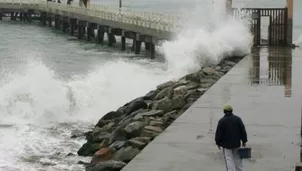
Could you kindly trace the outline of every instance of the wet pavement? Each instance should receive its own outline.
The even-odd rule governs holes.
[[[299,161],[300,141],[301,110],[302,74],[302,50],[298,49],[294,50],[282,48],[262,48],[256,50],[237,64],[230,72],[223,77],[167,129],[151,143],[122,170],[124,171],[221,171],[225,170],[225,166],[221,151],[219,151],[214,141],[214,135],[218,120],[223,116],[222,109],[223,105],[228,103],[232,105],[234,109],[234,113],[240,116],[245,123],[248,135],[248,141],[247,145],[252,148],[252,158],[244,161],[244,170],[256,171],[293,171],[296,163]]]

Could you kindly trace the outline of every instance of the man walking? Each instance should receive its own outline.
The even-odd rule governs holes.
[[[225,115],[219,120],[216,131],[215,138],[216,143],[219,149],[223,148],[223,153],[226,165],[227,171],[242,171],[243,167],[242,160],[239,155],[238,150],[239,149],[241,145],[241,140],[242,142],[242,146],[245,147],[246,145],[247,139],[247,135],[244,124],[240,117],[237,116],[233,114],[233,110],[231,105],[226,105],[223,110]]]

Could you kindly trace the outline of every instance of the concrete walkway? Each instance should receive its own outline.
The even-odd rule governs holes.
[[[301,50],[296,50],[292,52],[290,49],[267,49],[263,48],[246,57],[239,63],[226,75],[222,78],[167,129],[150,144],[125,167],[122,171],[225,171],[225,165],[221,153],[216,146],[214,142],[214,135],[218,120],[223,116],[222,109],[223,105],[227,103],[233,105],[234,113],[240,116],[245,121],[249,141],[247,145],[252,147],[252,159],[244,160],[244,166],[246,171],[293,171],[295,164],[299,161],[300,141],[301,105],[302,77],[302,54]]]

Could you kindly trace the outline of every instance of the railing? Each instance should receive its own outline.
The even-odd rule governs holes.
[[[180,16],[172,14],[162,13],[157,13],[137,10],[121,7],[123,8],[118,8],[110,7],[102,5],[92,4],[87,7],[81,7],[77,4],[73,5],[69,5],[61,3],[48,2],[45,0],[0,0],[0,8],[2,4],[25,5],[31,6],[31,8],[44,11],[51,12],[61,13],[66,12],[76,13],[99,18],[107,20],[115,21],[123,23],[128,24],[154,29],[158,31],[164,31],[173,32],[177,30],[182,28]]]

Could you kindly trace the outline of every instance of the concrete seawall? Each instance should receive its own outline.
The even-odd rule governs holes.
[[[302,77],[300,77],[302,61],[294,50],[293,58],[291,49],[280,49],[277,48],[268,50],[264,49],[259,49],[252,54],[246,57],[232,69],[213,86],[182,115],[151,143],[127,165],[123,169],[123,171],[181,171],[185,170],[196,171],[212,171],[224,170],[225,166],[221,151],[219,151],[214,142],[214,136],[217,122],[222,116],[222,106],[227,103],[232,104],[234,109],[234,113],[238,115],[242,118],[246,125],[249,140],[248,145],[252,147],[252,159],[244,161],[244,165],[247,170],[280,171],[289,171],[294,169],[294,165],[299,158],[300,127],[301,113],[301,87]],[[258,70],[265,70],[264,61],[273,64],[279,63],[279,65],[270,65],[267,71],[269,76],[265,80],[261,80],[265,74],[260,74]],[[275,77],[273,72],[286,72],[277,84],[274,83]],[[253,77],[254,73],[258,73],[259,77]]]

